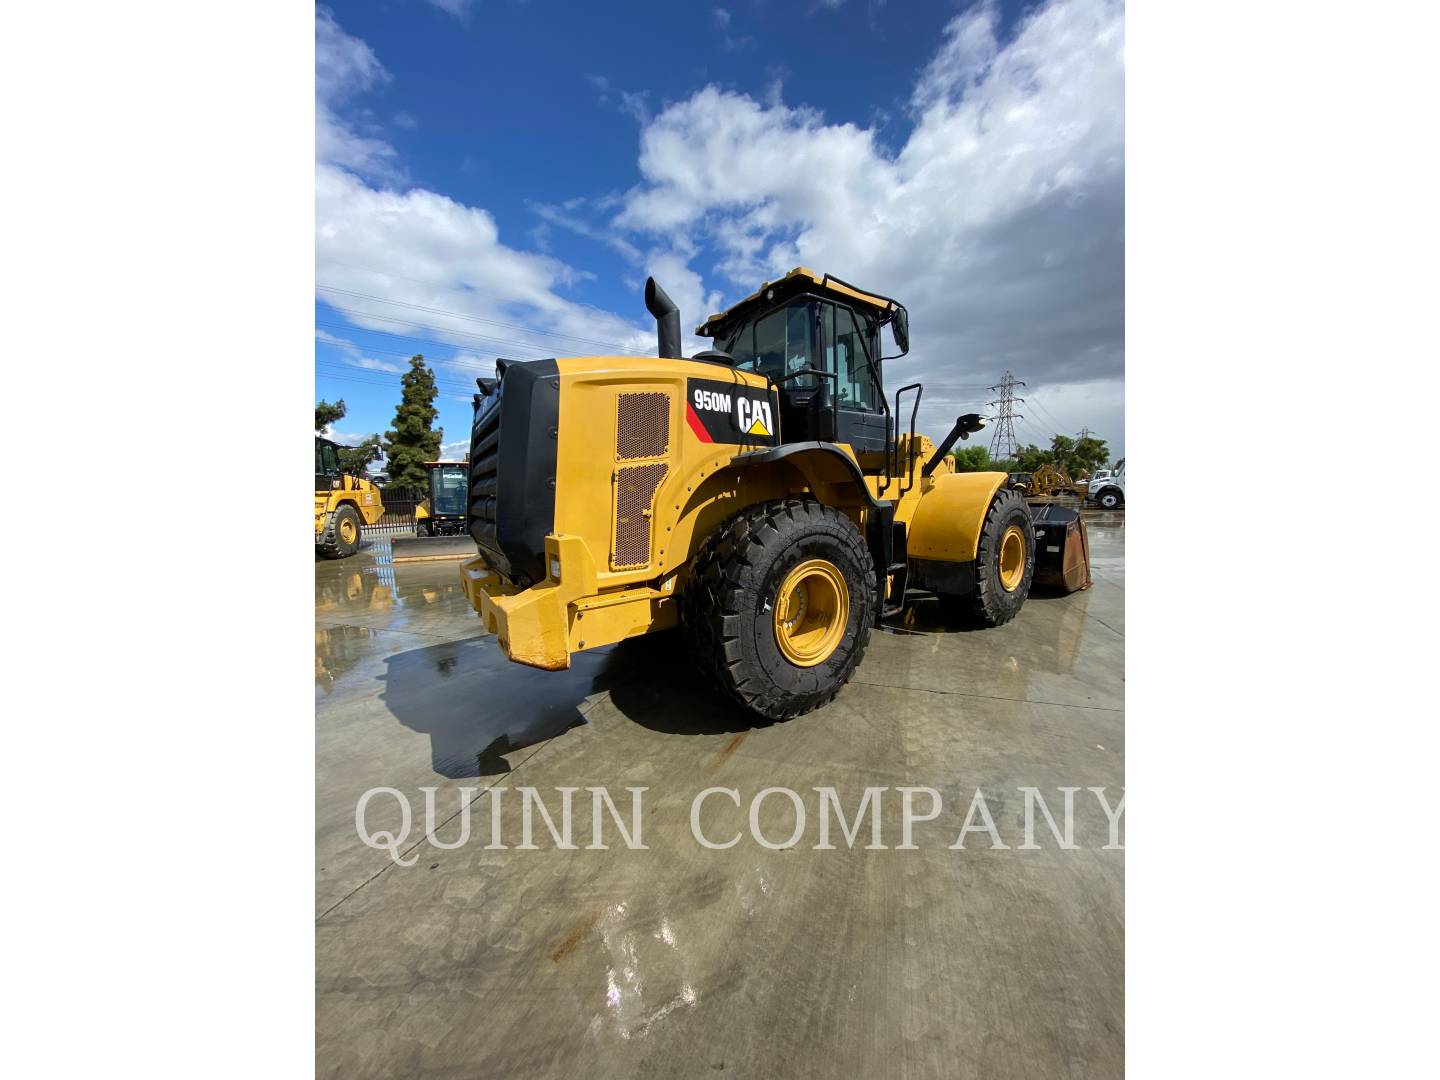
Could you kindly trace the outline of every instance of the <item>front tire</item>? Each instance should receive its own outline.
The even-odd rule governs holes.
[[[360,518],[353,506],[347,504],[342,506],[336,511],[333,524],[334,532],[334,542],[321,548],[321,555],[330,559],[339,559],[354,555],[360,546],[361,527]]]
[[[867,647],[878,603],[873,562],[857,526],[837,510],[808,499],[793,498],[759,504],[732,517],[713,533],[692,560],[690,581],[681,599],[682,625],[691,651],[717,687],[744,707],[768,719],[788,719],[828,703],[851,678]]]
[[[1123,503],[1123,497],[1117,489],[1107,489],[1101,493],[1098,499],[1099,504],[1103,509],[1110,510],[1118,509]]]

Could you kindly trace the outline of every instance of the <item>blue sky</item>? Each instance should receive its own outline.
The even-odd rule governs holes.
[[[1038,442],[1088,425],[1123,453],[1123,13],[1117,4],[1078,0],[1027,7],[855,0],[676,5],[495,0],[346,3],[317,9],[317,395],[350,406],[335,435],[348,442],[389,426],[404,358],[417,350],[435,361],[448,452],[463,452],[474,375],[490,373],[495,358],[652,351],[654,331],[639,294],[649,272],[679,301],[687,332],[705,316],[795,265],[809,265],[903,299],[911,309],[915,351],[892,371],[928,384],[921,423],[937,437],[957,412],[985,406],[985,387],[1008,367],[1029,384],[1020,437]]]

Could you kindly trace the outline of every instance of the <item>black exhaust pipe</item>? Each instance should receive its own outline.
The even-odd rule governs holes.
[[[645,305],[657,322],[658,357],[682,359],[680,316],[679,309],[652,277],[648,277],[645,288]]]

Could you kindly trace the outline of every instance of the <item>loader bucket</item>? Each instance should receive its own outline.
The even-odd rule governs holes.
[[[1069,593],[1089,588],[1092,584],[1087,531],[1079,509],[1052,503],[1037,503],[1030,506],[1031,519],[1035,532],[1036,555],[1033,583]]]
[[[412,536],[396,536],[391,541],[392,563],[413,562],[417,561],[474,558],[477,554],[478,548],[474,540],[467,535],[426,537]]]

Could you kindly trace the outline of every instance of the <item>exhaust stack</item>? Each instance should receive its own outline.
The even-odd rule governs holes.
[[[679,309],[652,277],[648,277],[645,288],[645,302],[647,309],[657,321],[658,357],[682,359],[680,318]]]

